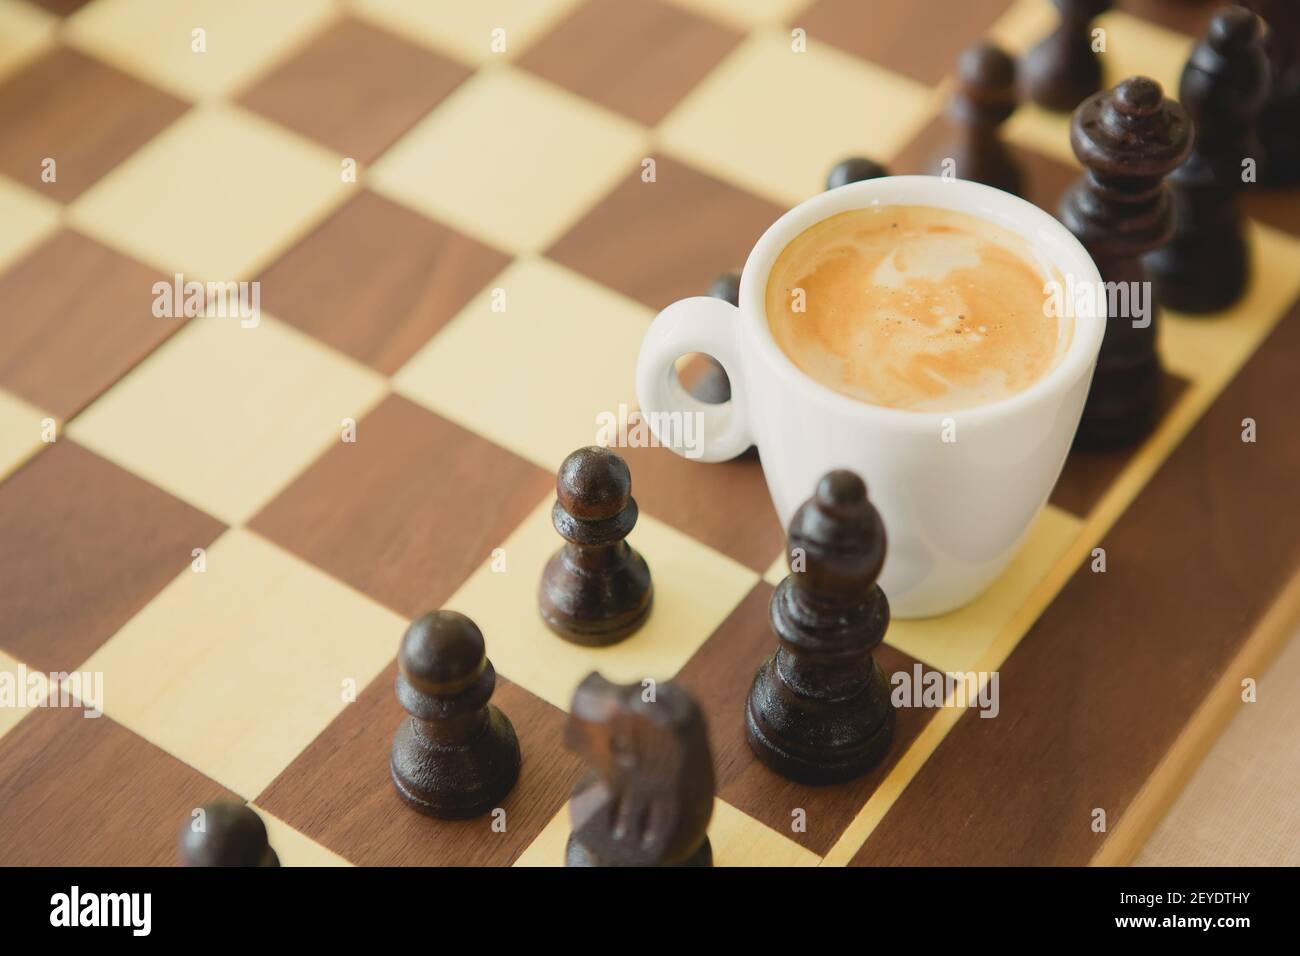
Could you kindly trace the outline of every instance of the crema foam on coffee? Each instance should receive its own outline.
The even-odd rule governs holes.
[[[919,411],[956,410],[998,401],[1024,390],[1048,373],[1067,351],[1074,332],[1071,317],[1049,315],[1045,285],[1060,279],[1015,232],[961,212],[922,206],[875,206],[842,213],[811,226],[785,247],[769,274],[765,314],[780,349],[806,374],[841,393],[875,405]]]

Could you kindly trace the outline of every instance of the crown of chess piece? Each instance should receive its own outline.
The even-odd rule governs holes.
[[[874,160],[863,157],[849,157],[835,164],[828,173],[825,189],[830,190],[852,183],[885,177],[889,175],[886,167]]]
[[[1158,82],[1137,76],[1086,99],[1072,115],[1070,144],[1087,173],[1066,190],[1058,217],[1085,246],[1108,287],[1127,290],[1128,315],[1109,315],[1094,377],[1074,444],[1082,448],[1107,448],[1132,443],[1150,432],[1159,413],[1161,367],[1156,349],[1159,304],[1154,295],[1146,298],[1144,314],[1135,314],[1148,280],[1142,256],[1164,244],[1173,232],[1171,192],[1163,178],[1185,160],[1191,147],[1192,126],[1181,106],[1164,97]]]
[[[1092,20],[1112,7],[1112,0],[1052,0],[1059,12],[1059,20],[1055,29],[1025,54],[1022,63],[1022,75],[1026,93],[1034,102],[1048,109],[1064,112],[1072,110],[1101,87],[1102,75],[1099,57],[1094,50],[1090,27]]]
[[[866,773],[884,757],[892,738],[895,718],[886,678],[872,655],[885,636],[890,617],[888,601],[876,582],[885,557],[886,539],[881,518],[868,499],[864,483],[854,472],[839,470],[822,477],[813,496],[792,516],[787,539],[787,559],[791,572],[776,589],[769,610],[770,624],[779,642],[778,650],[760,666],[748,696],[746,715],[747,739],[757,758],[783,776],[807,784],[840,782]]]
[[[492,810],[508,794],[519,776],[521,758],[518,740],[509,719],[490,702],[497,675],[486,655],[483,634],[471,619],[454,611],[438,610],[414,620],[402,638],[398,657],[397,698],[408,714],[394,734],[389,768],[398,793],[411,807],[426,815],[447,819],[469,818]]]
[[[957,65],[958,89],[949,101],[947,112],[955,137],[932,161],[931,170],[936,174],[946,173],[950,161],[957,177],[986,184],[1019,196],[1023,186],[1023,172],[999,136],[999,128],[1013,113],[1018,103],[1015,61],[1003,50],[990,42],[978,42],[962,52]]]
[[[1186,312],[1201,313],[1220,311],[1238,300],[1246,287],[1250,268],[1239,195],[1243,185],[1243,161],[1261,155],[1253,124],[1268,95],[1271,71],[1263,47],[1264,26],[1254,13],[1241,6],[1228,6],[1214,15],[1204,38],[1194,49],[1181,76],[1179,99],[1194,124],[1195,136],[1190,157],[1167,178],[1174,196],[1175,233],[1169,242],[1146,257],[1144,263],[1162,305]]]
[[[1271,66],[1271,93],[1257,119],[1257,132],[1262,145],[1259,181],[1274,186],[1300,184],[1300,57],[1300,4],[1292,0],[1237,0],[1244,6],[1255,12],[1267,25],[1265,47]]]
[[[566,543],[546,564],[540,583],[539,604],[543,619],[554,632],[570,642],[586,646],[608,646],[630,637],[648,618],[654,598],[650,572],[645,560],[624,541],[638,520],[638,507],[631,495],[631,475],[623,459],[607,448],[592,446],[576,450],[564,460],[557,474],[557,500],[551,513],[554,527]]]
[[[566,730],[566,745],[586,761],[589,770],[573,790],[570,805],[572,831],[565,856],[568,867],[626,866],[711,867],[712,851],[706,832],[714,802],[714,775],[704,719],[699,706],[683,688],[670,682],[654,685],[652,694],[640,684],[617,685],[592,672],[576,689]]]
[[[255,811],[243,804],[231,801],[218,801],[204,806],[199,814],[183,825],[178,841],[178,852],[182,865],[190,867],[279,867],[278,855],[271,847],[264,823]]]

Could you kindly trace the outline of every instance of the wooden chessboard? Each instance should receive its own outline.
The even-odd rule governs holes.
[[[1131,452],[1072,456],[1049,505],[1005,575],[973,605],[941,619],[893,622],[881,658],[885,669],[1000,672],[1000,716],[959,708],[901,710],[889,760],[864,780],[818,790],[790,784],[757,765],[743,740],[742,703],[756,665],[772,649],[765,609],[781,570],[782,537],[755,459],[708,467],[657,449],[627,449],[642,517],[632,537],[655,573],[656,608],[647,628],[619,647],[589,651],[554,639],[536,615],[537,574],[558,539],[549,525],[555,467],[570,449],[593,442],[596,414],[634,403],[632,370],[640,338],[657,309],[734,267],[777,214],[817,191],[835,160],[864,153],[900,172],[924,171],[959,49],[984,34],[1020,52],[1052,25],[1046,0],[410,0],[0,0],[0,670],[103,673],[105,716],[57,707],[0,708],[0,863],[156,864],[173,862],[176,832],[197,805],[224,795],[254,804],[284,864],[555,864],[562,861],[569,791],[580,769],[560,740],[571,690],[591,668],[619,681],[675,677],[699,696],[709,720],[719,789],[711,836],[719,864],[1080,864],[1129,860],[1300,614],[1300,388],[1300,194],[1248,190],[1256,277],[1244,301],[1216,318],[1167,317],[1161,334],[1168,396],[1157,431]],[[478,621],[501,679],[495,699],[517,727],[525,760],[501,833],[490,818],[443,824],[406,810],[386,769],[391,736],[403,715],[393,695],[394,656],[407,619],[443,605]],[[1174,93],[1183,60],[1214,4],[1123,0],[1105,17],[1107,82],[1145,72]],[[1030,198],[1050,210],[1075,171],[1063,117],[1022,106],[1006,129],[1030,176]],[[262,320],[155,318],[153,284],[178,274],[201,281],[260,280]],[[792,52],[792,28],[807,30],[807,52]],[[1257,442],[1242,442],[1243,418],[1257,421]]]

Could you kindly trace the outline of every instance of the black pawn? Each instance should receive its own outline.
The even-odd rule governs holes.
[[[1092,48],[1091,21],[1112,6],[1111,0],[1052,0],[1060,14],[1059,22],[1053,31],[1025,54],[1022,64],[1022,74],[1026,92],[1033,101],[1046,108],[1062,112],[1072,110],[1081,102],[1100,88],[1102,79],[1100,60]]]
[[[495,670],[486,656],[483,635],[471,619],[452,611],[441,610],[427,614],[413,622],[403,636],[398,657],[397,698],[409,715],[399,726],[392,744],[390,770],[398,793],[413,809],[436,818],[457,819],[477,816],[498,806],[517,780],[522,760],[517,739],[509,719],[489,702],[495,686]]]
[[[800,507],[790,522],[786,552],[791,572],[776,589],[769,608],[770,624],[779,641],[778,651],[761,665],[750,690],[746,712],[747,739],[759,760],[789,779],[808,784],[841,782],[864,774],[880,761],[890,746],[895,720],[887,681],[872,653],[883,639],[890,620],[888,601],[876,582],[885,557],[886,538],[880,516],[868,500],[864,483],[855,473],[840,470],[822,477],[812,498]]]
[[[1191,145],[1192,127],[1182,107],[1164,97],[1158,82],[1138,76],[1086,99],[1071,117],[1071,144],[1087,173],[1065,192],[1058,216],[1087,249],[1107,286],[1138,292],[1149,288],[1142,256],[1167,242],[1173,232],[1171,192],[1162,179],[1186,159]],[[1127,314],[1108,315],[1102,346],[1075,443],[1081,448],[1104,448],[1130,444],[1149,433],[1158,416],[1162,372],[1157,350],[1159,301],[1149,301],[1144,316],[1131,306]]]
[[[932,161],[932,172],[939,174],[946,172],[950,160],[956,177],[986,184],[1016,195],[1021,194],[1023,183],[1022,171],[999,136],[999,127],[1013,114],[1018,102],[1015,61],[999,47],[987,42],[979,42],[963,51],[958,61],[957,74],[958,88],[948,105],[948,116],[956,138]]]
[[[629,637],[645,622],[651,610],[653,591],[649,569],[643,558],[624,541],[638,519],[638,507],[631,495],[631,477],[625,461],[609,449],[592,446],[575,451],[564,460],[557,475],[557,499],[552,512],[553,525],[566,543],[548,562],[542,574],[539,598],[540,611],[547,625],[565,640],[585,646],[608,646]]]
[[[1204,313],[1226,309],[1243,294],[1249,275],[1249,256],[1238,195],[1243,187],[1243,160],[1261,155],[1253,124],[1270,90],[1269,64],[1263,46],[1264,30],[1259,18],[1242,6],[1229,6],[1214,15],[1204,39],[1196,46],[1181,76],[1179,99],[1196,128],[1195,142],[1189,158],[1168,177],[1175,197],[1175,234],[1168,243],[1148,256],[1144,262],[1162,304],[1185,312]]]
[[[192,867],[279,867],[279,858],[270,845],[265,825],[255,811],[243,804],[226,800],[205,805],[200,815],[188,821],[182,829],[178,842],[178,851],[182,865]]]
[[[683,385],[694,398],[708,404],[720,404],[729,400],[731,395],[730,383],[722,364],[710,356],[701,354],[693,357],[680,374]],[[727,301],[734,306],[739,305],[740,272],[730,271],[717,276],[708,289],[707,295]]]
[[[1268,26],[1266,47],[1272,70],[1272,91],[1258,118],[1257,128],[1262,147],[1261,182],[1271,186],[1286,186],[1300,183],[1300,61],[1300,5],[1293,0],[1237,0],[1259,15]]]
[[[830,190],[852,183],[884,177],[888,175],[887,169],[881,164],[871,159],[863,157],[851,157],[838,162],[830,171],[827,177],[825,189]]]

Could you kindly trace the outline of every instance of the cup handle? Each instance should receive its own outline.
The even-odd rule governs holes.
[[[636,389],[641,412],[655,438],[682,456],[709,462],[727,461],[738,456],[753,444],[745,407],[746,385],[737,345],[737,326],[741,311],[723,299],[701,296],[683,299],[665,308],[653,321],[641,345],[636,369]],[[694,351],[710,355],[722,365],[730,381],[731,399],[718,405],[701,402],[684,390],[674,368],[678,358]],[[685,415],[696,416],[697,432],[684,431],[682,423]],[[700,440],[689,447],[680,440],[683,435],[698,434]]]

